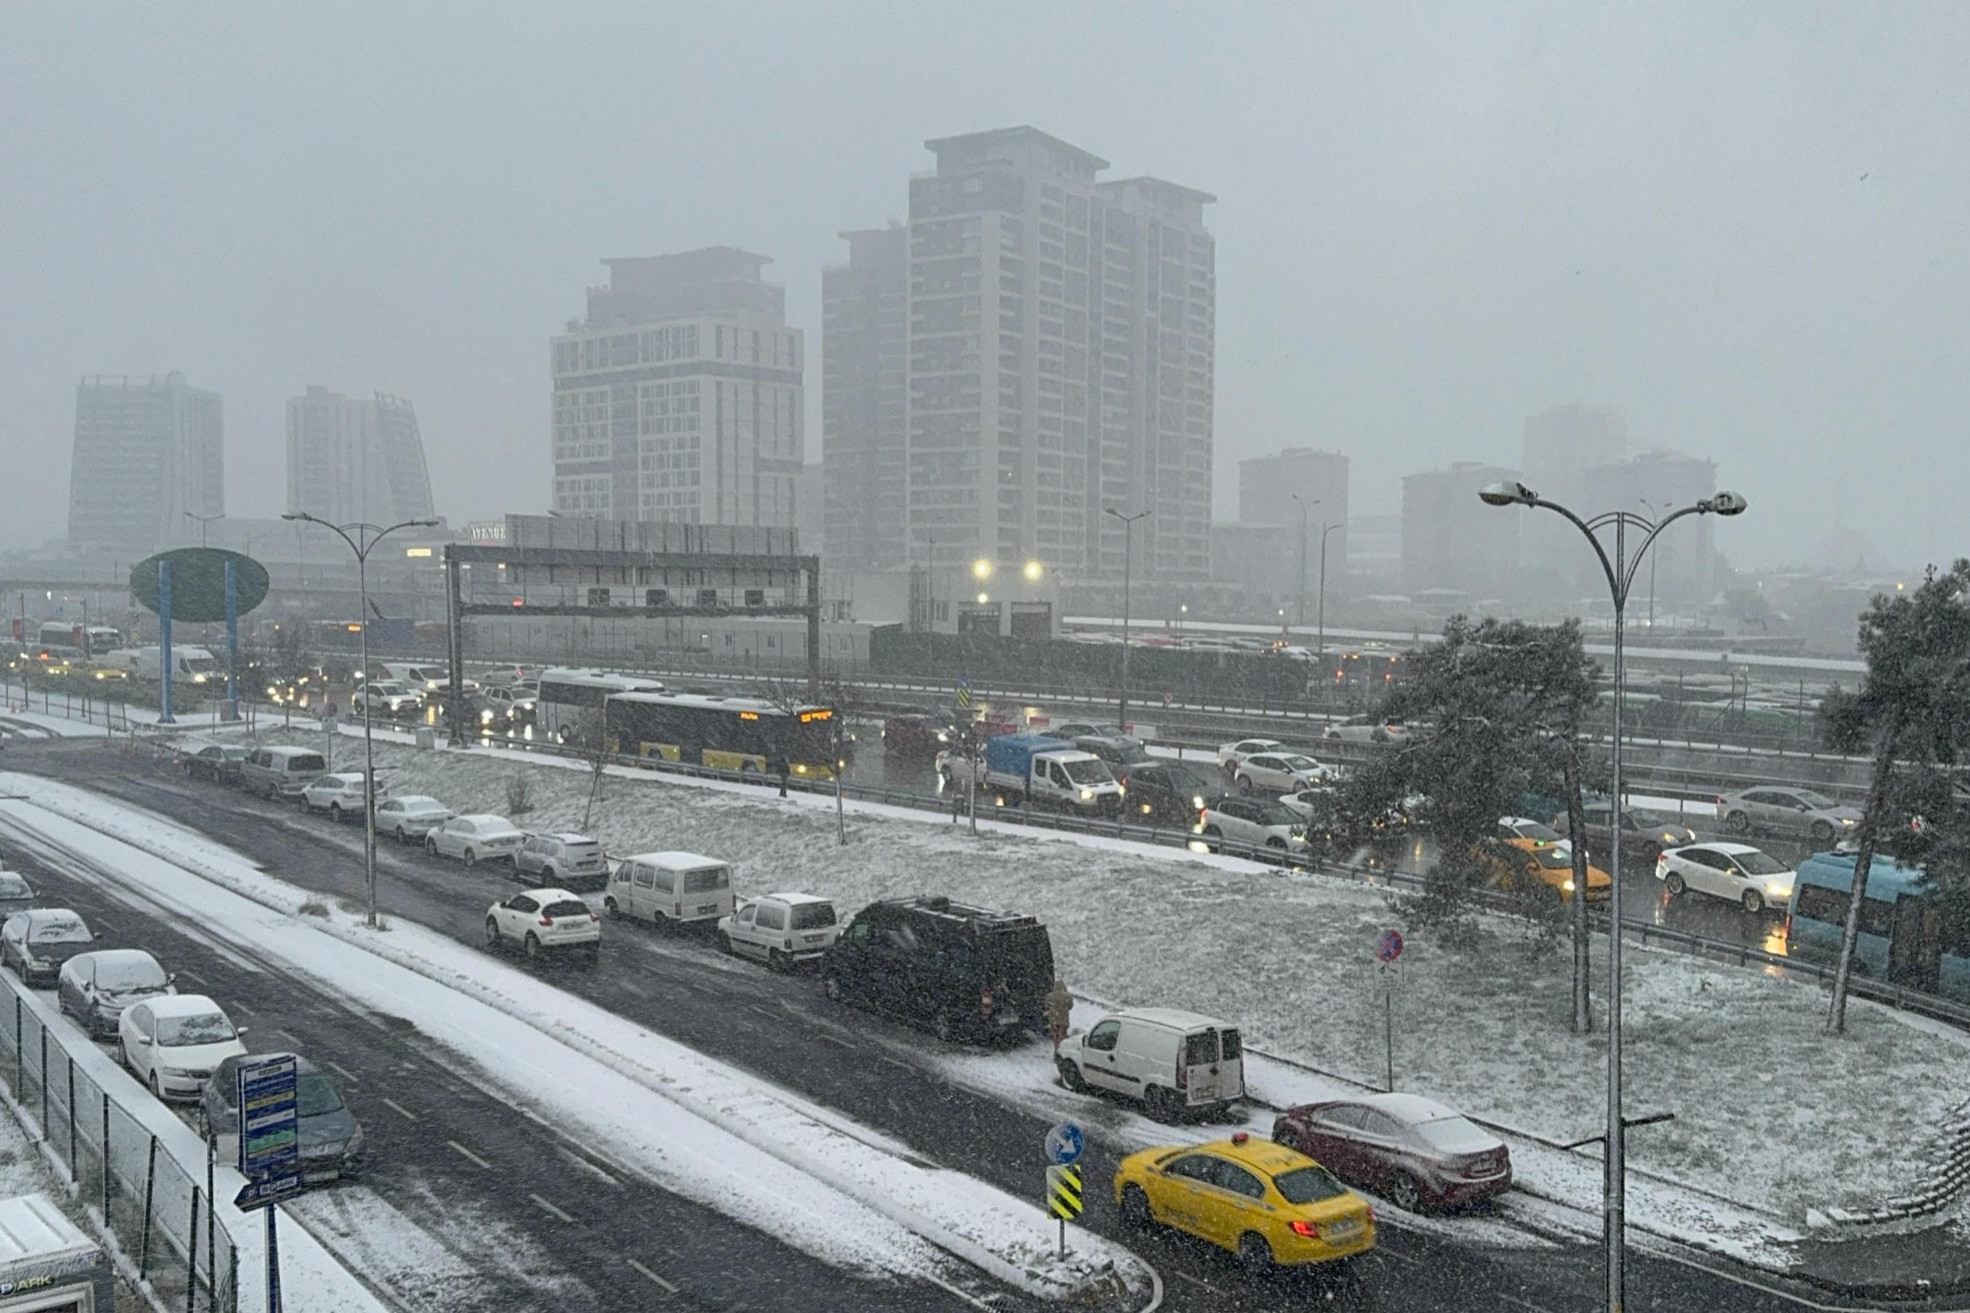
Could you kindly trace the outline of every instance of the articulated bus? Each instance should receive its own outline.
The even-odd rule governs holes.
[[[1970,1003],[1970,925],[1950,915],[1929,890],[1923,869],[1903,866],[1884,856],[1875,856],[1869,867],[1857,936],[1854,970],[1863,977]],[[1822,853],[1808,857],[1798,868],[1788,920],[1788,956],[1828,964],[1836,961],[1854,874],[1854,854]]]
[[[833,756],[835,709],[815,706],[784,708],[759,699],[674,693],[627,693],[609,698],[606,710],[608,734],[617,751],[722,769],[767,773],[783,760],[790,775],[806,778],[832,779],[837,764]]]
[[[631,692],[662,692],[665,686],[653,678],[597,669],[551,668],[541,673],[535,707],[535,733],[551,742],[569,742],[582,727],[584,715],[599,716],[605,702]]]

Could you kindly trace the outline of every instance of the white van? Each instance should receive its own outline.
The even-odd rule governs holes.
[[[294,799],[300,797],[307,784],[328,771],[323,754],[312,749],[290,746],[273,746],[254,749],[241,764],[238,777],[240,786],[250,792],[260,793],[270,798]]]
[[[712,922],[734,912],[730,865],[721,860],[690,853],[673,851],[640,854],[624,858],[617,866],[605,893],[604,905],[610,915],[652,920],[660,925]]]
[[[1060,1044],[1058,1066],[1064,1085],[1075,1091],[1091,1089],[1124,1095],[1140,1102],[1158,1119],[1174,1120],[1188,1112],[1220,1110],[1244,1097],[1241,1037],[1236,1027],[1214,1018],[1176,1009],[1140,1008],[1110,1012],[1085,1031],[1074,1031]]]
[[[450,672],[446,666],[420,662],[376,662],[376,672],[372,677],[378,680],[399,681],[427,694],[448,691],[450,687]],[[479,682],[468,677],[461,680],[462,691],[466,693],[479,692]]]

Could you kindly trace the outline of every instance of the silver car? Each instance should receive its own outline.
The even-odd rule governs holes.
[[[1837,802],[1811,790],[1786,786],[1761,786],[1716,797],[1716,814],[1725,828],[1733,833],[1746,834],[1756,831],[1809,837],[1815,842],[1832,844],[1854,833],[1862,817],[1861,809]]]

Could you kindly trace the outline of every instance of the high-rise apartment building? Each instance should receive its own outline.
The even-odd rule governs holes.
[[[1613,509],[1631,510],[1654,519],[1713,495],[1718,489],[1715,462],[1664,451],[1650,451],[1627,461],[1593,467],[1584,472],[1584,503],[1596,512]],[[1714,516],[1690,516],[1656,539],[1633,593],[1634,602],[1652,590],[1655,600],[1699,604],[1710,602],[1718,588]],[[1638,544],[1630,538],[1631,553]]]
[[[1028,126],[929,140],[937,169],[910,181],[908,237],[906,440],[907,550],[913,564],[985,557],[1009,568],[1033,559],[1074,576],[1120,579],[1124,568],[1125,526],[1105,510],[1150,514],[1133,526],[1134,572],[1145,580],[1203,580],[1209,576],[1216,249],[1202,219],[1208,193],[1152,178],[1097,181],[1107,161]]]
[[[1618,507],[1597,502],[1590,495],[1585,472],[1592,468],[1622,462],[1627,458],[1628,432],[1624,417],[1614,409],[1570,403],[1528,416],[1524,421],[1522,461],[1523,481],[1543,496],[1588,517]],[[1580,541],[1577,529],[1551,513],[1527,517],[1520,533],[1521,562],[1528,586],[1540,591],[1594,586],[1601,573],[1588,545]]]
[[[1481,502],[1477,492],[1490,482],[1519,480],[1519,472],[1479,462],[1460,462],[1443,469],[1404,477],[1400,538],[1403,589],[1412,596],[1443,591],[1466,594],[1476,601],[1500,597],[1513,591],[1523,513],[1490,507]]]
[[[763,281],[760,271],[770,258],[726,246],[675,254],[606,260],[611,282],[588,291],[588,317],[551,341],[553,508],[564,515],[793,528],[804,453],[802,332],[785,324],[783,288]]]
[[[1297,534],[1303,525],[1307,529],[1307,553],[1317,556],[1324,527],[1347,524],[1349,516],[1349,460],[1345,454],[1306,448],[1287,448],[1274,455],[1243,460],[1239,464],[1239,523],[1251,525],[1290,525],[1294,531],[1297,554]],[[1338,530],[1327,535],[1327,565],[1330,578],[1346,573],[1348,531]]]
[[[215,516],[224,514],[224,451],[221,395],[189,386],[181,372],[162,375],[85,377],[78,385],[70,490],[69,541],[80,552],[134,562],[179,537],[184,515]]]
[[[907,561],[905,383],[907,344],[906,302],[909,235],[901,225],[840,233],[849,246],[848,262],[823,270],[822,409],[825,513],[823,550],[833,570],[863,571],[901,568]]]
[[[353,398],[318,386],[309,386],[304,394],[287,402],[287,510],[305,512],[338,524],[365,522],[384,526],[434,516],[431,482],[415,411],[410,401],[378,392],[370,399]]]

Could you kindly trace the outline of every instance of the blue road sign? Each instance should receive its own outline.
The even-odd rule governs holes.
[[[240,1126],[237,1169],[252,1182],[268,1182],[294,1173],[299,1165],[296,1058],[288,1053],[242,1059],[236,1071],[236,1092]]]
[[[1082,1155],[1085,1144],[1084,1133],[1078,1125],[1072,1122],[1064,1122],[1051,1127],[1045,1138],[1045,1153],[1049,1162],[1060,1167],[1072,1166]]]
[[[296,1172],[260,1181],[248,1181],[235,1196],[234,1206],[243,1211],[270,1207],[302,1194],[306,1188],[302,1176]]]

